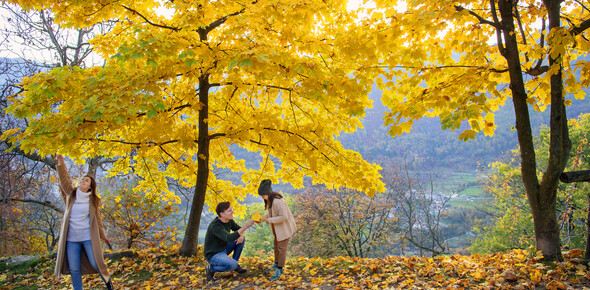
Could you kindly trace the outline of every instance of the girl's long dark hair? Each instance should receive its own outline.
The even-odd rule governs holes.
[[[283,199],[283,196],[277,192],[272,191],[270,195],[269,193],[269,197],[268,200],[264,200],[265,205],[265,209],[269,209],[272,208],[272,205],[275,198]]]

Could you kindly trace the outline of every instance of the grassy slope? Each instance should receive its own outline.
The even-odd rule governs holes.
[[[584,260],[582,250],[572,250],[565,253],[565,262],[545,264],[540,262],[540,258],[533,253],[522,250],[518,250],[490,255],[461,256],[457,255],[433,258],[413,257],[394,257],[367,259],[339,257],[329,259],[309,258],[290,258],[285,269],[285,275],[278,281],[272,283],[262,271],[271,264],[270,258],[244,257],[241,261],[241,265],[249,269],[248,273],[241,275],[234,273],[216,273],[217,281],[208,284],[204,277],[205,262],[201,256],[190,258],[177,256],[178,246],[168,249],[153,249],[137,252],[134,258],[108,262],[109,270],[113,272],[113,280],[116,289],[199,289],[203,288],[220,289],[379,289],[387,288],[400,289],[438,289],[442,288],[475,289],[590,289],[590,274]],[[54,261],[43,259],[36,266],[27,265],[28,270],[2,268],[0,275],[0,289],[69,289],[70,285],[69,275],[57,281],[52,274]],[[88,275],[84,277],[85,289],[103,289],[103,285],[97,275]]]

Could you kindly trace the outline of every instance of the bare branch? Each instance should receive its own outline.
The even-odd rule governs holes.
[[[588,19],[584,21],[578,26],[574,26],[570,31],[571,34],[574,35],[578,35],[582,33],[587,29],[590,28],[590,19]]]
[[[458,5],[454,5],[456,11],[460,12],[464,10],[466,10],[468,11],[470,15],[474,16],[483,24],[487,24],[492,26],[496,28],[496,29],[500,29],[502,28],[500,24],[497,22],[493,22],[485,19],[476,13],[470,10]]]
[[[63,214],[63,209],[55,205],[49,201],[44,201],[33,199],[27,198],[27,199],[7,198],[2,198],[4,199],[0,199],[0,202],[15,202],[32,203],[41,205],[52,209],[57,212],[61,214]]]
[[[168,29],[175,31],[179,31],[182,29],[178,28],[164,25],[157,24],[152,22],[143,15],[137,11],[127,6],[123,5],[122,6],[123,8],[137,15],[143,19],[150,25],[161,28]]]

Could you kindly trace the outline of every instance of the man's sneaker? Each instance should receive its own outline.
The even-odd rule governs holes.
[[[247,272],[247,269],[243,268],[242,267],[238,265],[236,269],[235,270],[237,273],[242,274]]]
[[[275,270],[273,276],[269,279],[272,281],[274,281],[279,279],[283,273],[283,269],[278,268],[276,269]]]
[[[266,274],[273,273],[274,273],[275,270],[278,269],[278,265],[275,261],[271,267],[264,270]]]
[[[207,265],[206,268],[206,277],[207,281],[215,281],[214,274],[214,273],[211,269],[209,265]]]

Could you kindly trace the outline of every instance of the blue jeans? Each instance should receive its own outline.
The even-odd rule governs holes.
[[[214,272],[220,272],[231,271],[235,270],[238,266],[238,262],[242,252],[244,245],[245,239],[243,243],[238,244],[234,241],[227,244],[226,250],[218,253],[213,256],[208,260],[207,260],[210,264],[210,269]],[[232,259],[228,255],[233,252]]]
[[[85,251],[89,261],[91,265],[99,274],[104,282],[104,279],[98,270],[98,269],[93,253],[91,241],[87,240],[88,241],[74,242],[66,241],[66,250],[72,284],[74,290],[79,290],[83,289],[82,285],[81,266],[81,260],[82,246]]]

